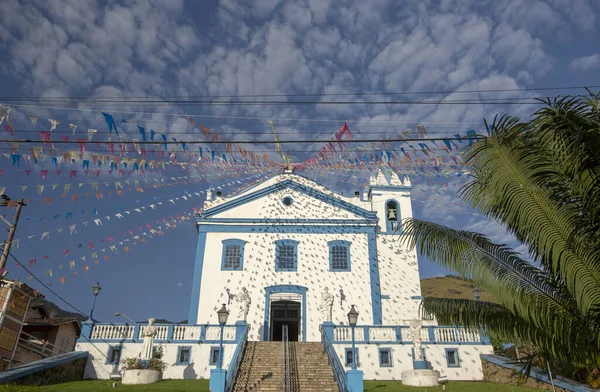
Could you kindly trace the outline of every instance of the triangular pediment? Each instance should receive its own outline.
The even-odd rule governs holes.
[[[206,209],[201,215],[206,218],[254,220],[318,221],[377,222],[376,213],[353,204],[323,187],[310,186],[306,181],[304,183],[288,178],[271,184],[265,184],[230,200],[226,200],[220,204]]]

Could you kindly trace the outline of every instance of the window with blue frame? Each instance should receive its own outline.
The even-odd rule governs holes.
[[[213,346],[215,347],[211,347],[210,353],[209,364],[210,365],[217,365],[219,360],[220,348],[217,346]]]
[[[329,263],[330,271],[350,271],[350,248],[351,242],[347,241],[339,240],[331,241],[328,243],[329,247]]]
[[[178,349],[177,354],[176,365],[186,365],[190,363],[191,351],[191,346],[179,346]]]
[[[246,242],[242,240],[238,239],[230,239],[222,241],[223,246],[222,255],[222,270],[243,270],[244,248]]]
[[[345,366],[347,367],[351,367],[353,362],[353,359],[352,348],[346,348],[345,351]],[[359,349],[357,348],[355,349],[356,355],[356,364],[357,368],[360,364],[359,357]]]
[[[276,247],[275,267],[276,271],[297,271],[298,255],[298,241],[292,240],[279,240],[275,241]]]
[[[119,364],[122,350],[122,346],[109,346],[107,357],[106,364]]]
[[[391,367],[393,366],[392,357],[392,352],[391,348],[379,348],[379,366],[382,367]]]
[[[456,368],[460,367],[460,361],[457,348],[446,348],[445,351],[446,355],[447,367],[452,368]]]

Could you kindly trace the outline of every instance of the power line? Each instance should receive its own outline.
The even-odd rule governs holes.
[[[358,96],[381,95],[408,95],[431,94],[448,94],[471,93],[508,92],[533,91],[547,91],[570,90],[593,88],[599,88],[600,86],[595,85],[589,86],[573,86],[551,87],[527,88],[501,89],[458,90],[452,91],[416,91],[394,92],[362,92],[340,93],[327,93],[283,94],[254,94],[232,95],[209,95],[169,96],[168,98],[245,98],[270,97],[309,97],[332,96]],[[6,97],[0,97],[0,100],[17,99],[27,100],[28,99],[81,99],[80,96],[33,97],[28,96],[10,96]],[[101,98],[108,99],[148,99],[167,98],[166,96],[160,97],[140,97],[142,96],[124,97],[107,96]]]
[[[497,99],[459,100],[417,100],[387,101],[274,101],[234,101],[200,100],[108,100],[101,99],[93,100],[62,100],[58,99],[54,100],[38,101],[33,102],[62,103],[78,103],[107,105],[108,104],[134,104],[137,106],[151,106],[155,107],[176,105],[181,106],[265,106],[322,105],[350,105],[348,106],[357,105],[462,105],[483,104],[506,105],[538,105],[542,103],[537,100],[531,101],[533,98],[518,98],[511,100],[504,98]],[[11,106],[15,106],[12,101],[8,101],[7,105]],[[48,108],[44,105],[37,105],[41,108]],[[22,102],[19,99],[15,102]]]
[[[49,287],[36,276],[29,270],[25,267],[25,265],[18,260],[11,252],[10,255],[19,265],[22,268],[27,272],[37,281],[42,285],[50,292],[70,307],[85,317],[85,313],[77,308],[59,295]]]
[[[256,120],[289,121],[331,122],[340,123],[346,122],[355,123],[372,123],[375,122],[370,120],[360,121],[353,121],[345,119],[312,119],[302,118],[298,119],[290,118],[266,117],[246,116],[230,116],[208,115],[185,113],[164,113],[150,112],[132,111],[110,110],[111,114],[149,115],[159,115],[167,117],[182,117],[205,118],[220,118],[235,119]],[[84,108],[52,106],[31,105],[23,104],[11,104],[12,107],[26,107],[59,110],[64,110],[84,112],[99,113],[105,112],[108,110]],[[397,125],[397,123],[376,122],[376,123],[385,124]],[[463,124],[469,122],[454,122],[451,124]]]
[[[281,140],[277,142],[273,141],[260,140],[252,141],[245,140],[239,141],[183,141],[98,141],[97,143],[116,144],[161,145],[170,144],[219,144],[274,144],[311,143],[370,143],[374,142],[379,143],[408,142],[445,141],[444,140],[450,141],[455,140],[461,141],[468,140],[474,140],[483,138],[485,136],[475,135],[456,138],[458,137],[416,138],[392,139],[363,139],[339,140],[324,139],[326,140]],[[62,144],[67,144],[96,143],[94,142],[71,140],[54,140],[45,142],[42,140],[18,140],[0,139],[0,143],[39,143]]]

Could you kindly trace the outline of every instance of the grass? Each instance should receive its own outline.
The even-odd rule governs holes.
[[[533,389],[508,385],[482,382],[449,382],[446,386],[446,392],[522,392],[541,391],[538,389]],[[412,387],[402,385],[401,381],[364,381],[364,392],[371,392],[443,392],[442,386],[432,387]]]
[[[118,388],[112,389],[112,381],[106,380],[87,380],[85,381],[78,381],[37,387],[13,386],[0,385],[0,392],[64,392],[76,392],[123,391],[146,391],[150,392],[157,391],[182,392],[209,392],[209,380],[167,380],[148,385],[123,385],[119,383]]]
[[[106,391],[146,391],[150,392],[157,391],[186,392],[209,392],[208,384],[208,380],[167,380],[148,385],[139,385],[129,386],[120,384],[116,390],[111,387],[112,382],[107,380],[93,380],[88,381],[81,381],[38,387],[33,387],[0,385],[0,392],[45,392],[62,391],[66,392],[77,391],[93,392]],[[446,391],[451,392],[518,392],[537,391],[532,389],[507,385],[479,382],[450,382],[446,387]],[[411,392],[415,391],[426,392],[441,392],[443,387],[413,387],[403,386],[400,381],[365,381],[365,392]]]
[[[474,299],[473,292],[474,286],[470,283],[459,278],[448,276],[443,277],[436,277],[424,279],[421,280],[421,291],[423,297],[430,297],[454,299]],[[488,293],[481,291],[481,300],[488,302],[498,303],[498,301]]]

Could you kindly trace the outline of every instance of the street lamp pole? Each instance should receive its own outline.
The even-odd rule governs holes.
[[[222,368],[223,352],[223,343],[224,327],[227,322],[228,317],[229,313],[227,309],[225,304],[222,304],[222,308],[217,312],[218,316],[218,320],[221,328],[220,338],[219,355],[217,364],[217,368],[220,369]]]
[[[101,290],[101,288],[99,284],[99,282],[97,282],[92,288],[92,292],[94,296],[93,303],[90,313],[90,322],[94,323],[93,322],[93,314],[96,302],[96,299]]]
[[[352,370],[356,370],[357,366],[356,365],[357,360],[356,356],[355,339],[355,327],[357,323],[359,313],[356,311],[354,307],[356,305],[351,305],[351,309],[348,314],[348,319],[350,326],[351,324],[352,338]]]
[[[118,316],[122,316],[129,320],[130,321],[134,324],[136,324],[136,322],[130,318],[130,317],[123,313],[117,312],[115,312],[114,315],[118,317]]]

